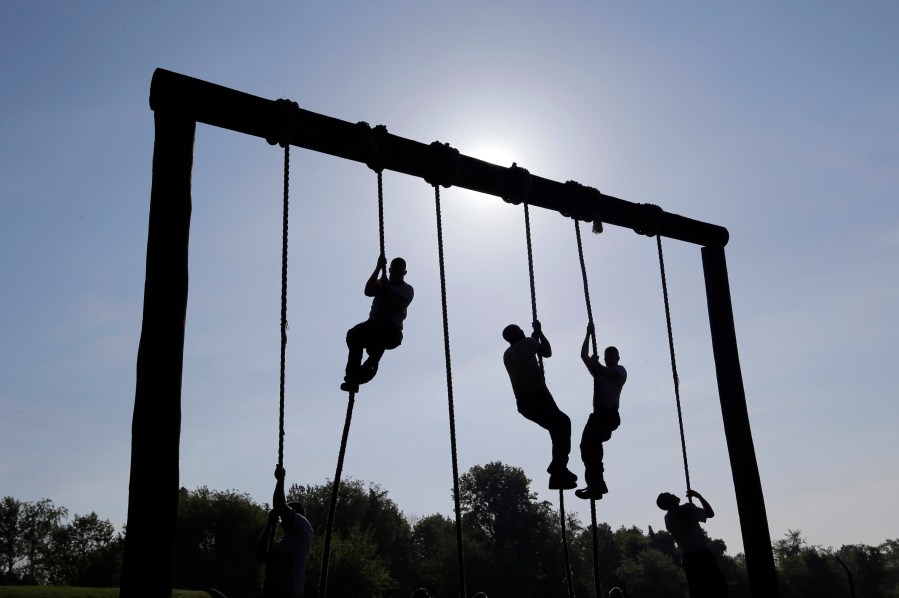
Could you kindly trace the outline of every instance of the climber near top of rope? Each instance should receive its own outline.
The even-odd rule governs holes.
[[[613,346],[607,347],[604,352],[605,365],[601,364],[597,354],[589,355],[588,351],[591,337],[595,337],[594,324],[588,324],[581,351],[581,358],[594,380],[593,409],[584,428],[580,445],[581,456],[585,467],[585,480],[588,487],[575,491],[576,496],[583,499],[599,499],[609,491],[604,480],[603,443],[611,438],[612,432],[620,426],[619,406],[620,395],[627,378],[627,373],[624,367],[619,364],[620,356],[617,348]]]
[[[571,422],[569,417],[559,409],[546,385],[537,356],[547,358],[551,356],[551,347],[543,332],[539,321],[534,320],[532,335],[528,338],[519,326],[511,324],[503,330],[502,336],[510,345],[504,352],[503,361],[510,378],[519,413],[548,431],[552,441],[552,460],[546,471],[550,474],[549,489],[571,489],[576,487],[577,476],[567,468],[570,450]]]
[[[377,265],[366,283],[364,291],[365,295],[373,298],[369,319],[353,327],[347,333],[346,340],[349,351],[344,383],[340,386],[342,390],[353,393],[358,392],[359,385],[370,381],[377,372],[379,362],[385,351],[394,349],[400,345],[403,339],[403,323],[407,314],[407,308],[414,296],[414,288],[405,282],[406,264],[405,259],[397,257],[392,260],[386,276],[377,276],[386,268],[386,259],[383,255],[378,258]],[[368,358],[362,363],[363,349],[367,352]]]

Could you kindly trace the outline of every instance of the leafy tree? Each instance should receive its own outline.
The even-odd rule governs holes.
[[[423,585],[436,595],[458,595],[458,560],[455,527],[453,521],[443,515],[435,514],[420,519],[414,523],[412,534],[412,558],[417,565],[419,585]],[[466,548],[470,551],[475,550],[473,537],[470,542],[466,542]]]
[[[58,525],[52,532],[52,547],[47,569],[50,582],[56,585],[72,585],[90,587],[109,587],[117,585],[120,580],[123,539],[108,520],[100,520],[96,513],[84,516],[76,515],[70,523]]]
[[[216,491],[201,487],[194,491],[180,490],[175,542],[174,581],[177,587],[188,589],[202,589],[213,586],[231,596],[248,596],[256,594],[261,586],[262,569],[255,559],[256,546],[267,517],[265,509],[255,503],[248,495],[234,491]]]
[[[658,598],[684,598],[687,588],[685,575],[680,567],[673,563],[669,555],[656,548],[647,545],[633,556],[627,557],[617,571],[617,575],[624,580],[628,593],[635,596]],[[628,538],[634,537],[629,529]]]
[[[47,583],[49,579],[48,567],[50,563],[48,557],[52,553],[51,549],[52,535],[59,523],[68,513],[67,509],[60,507],[55,507],[50,499],[43,499],[34,503],[27,502],[23,504],[20,520],[20,536],[26,563],[23,568],[22,581],[29,584],[37,585]]]
[[[25,559],[21,531],[24,503],[8,495],[0,501],[0,567],[0,582],[7,584],[12,584],[17,582],[19,578],[18,570],[23,566]]]
[[[397,505],[388,497],[388,493],[376,484],[366,484],[360,480],[348,479],[340,484],[332,537],[331,555],[329,559],[329,593],[336,575],[334,568],[337,542],[355,539],[365,545],[358,550],[344,552],[344,559],[363,559],[353,565],[359,570],[366,571],[372,577],[356,579],[359,588],[382,587],[388,578],[392,589],[405,591],[418,586],[419,576],[411,562],[412,528]],[[313,583],[317,584],[330,504],[332,484],[325,484],[309,486],[292,485],[288,492],[288,500],[302,502],[314,532],[313,554],[307,562],[307,589]],[[349,583],[354,578],[343,575],[341,582]],[[346,585],[346,592],[356,592],[350,586]],[[307,595],[314,595],[318,589],[314,590]],[[348,561],[345,568],[352,568]]]
[[[601,591],[606,591],[622,582],[615,573],[621,564],[621,558],[614,534],[610,526],[603,522],[597,522],[597,549],[595,557],[598,565]],[[576,577],[579,581],[579,585],[590,588],[588,595],[592,594],[594,586],[593,571],[593,560],[594,556],[592,524],[577,535],[572,545],[574,554],[580,555],[584,562],[583,568],[576,568]]]
[[[532,596],[551,596],[567,594],[567,577],[564,560],[560,518],[549,502],[540,502],[530,488],[530,481],[520,468],[508,466],[500,462],[493,462],[483,466],[474,466],[460,478],[460,502],[463,513],[463,527],[471,541],[466,543],[466,567],[473,586],[491,595],[527,597]],[[581,528],[576,518],[569,518],[566,523],[573,538],[578,537]],[[578,556],[572,560],[585,570],[588,560]]]
[[[328,577],[328,595],[352,598],[366,598],[374,596],[382,596],[384,592],[397,587],[397,583],[391,575],[385,559],[381,558],[372,528],[364,531],[355,525],[345,533],[333,535],[329,560]],[[323,553],[323,535],[314,541],[307,563],[305,596],[314,596],[318,595],[318,586]]]

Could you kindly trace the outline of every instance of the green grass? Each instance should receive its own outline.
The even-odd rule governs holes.
[[[56,586],[0,586],[0,598],[119,598],[119,588],[87,588]],[[173,598],[209,598],[208,593],[201,591],[192,591],[175,589],[172,594]]]

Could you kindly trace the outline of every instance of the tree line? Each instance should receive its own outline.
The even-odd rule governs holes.
[[[548,501],[539,501],[522,469],[495,462],[473,467],[459,479],[466,588],[470,595],[480,590],[492,598],[568,596],[559,513]],[[329,595],[345,597],[408,597],[415,588],[423,586],[437,597],[457,596],[459,582],[455,523],[440,513],[409,520],[381,486],[352,479],[341,483],[329,561]],[[5,497],[0,504],[0,584],[53,585],[115,587],[120,579],[124,533],[95,514],[68,516],[68,511],[46,499],[32,503]],[[176,533],[174,587],[186,589],[216,588],[233,597],[258,595],[263,569],[253,560],[256,544],[267,517],[268,505],[255,503],[245,492],[201,489],[181,489]],[[819,597],[899,598],[899,540],[889,540],[878,546],[846,545],[836,549],[809,545],[797,530],[772,544],[784,598]],[[597,554],[601,592],[619,585],[632,598],[682,598],[688,594],[674,539],[666,531],[623,526],[615,530],[601,522],[597,530]],[[287,499],[302,501],[316,534],[307,565],[307,596],[316,596],[331,489],[330,483],[308,486],[292,485]],[[566,521],[573,585],[577,596],[594,596],[592,527],[569,514]],[[709,539],[734,598],[750,596],[743,554],[728,555],[723,540]]]

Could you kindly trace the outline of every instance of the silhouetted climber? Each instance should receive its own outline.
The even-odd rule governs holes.
[[[695,490],[687,490],[687,497],[694,497],[700,501],[702,508],[691,503],[680,504],[680,498],[667,492],[659,494],[656,505],[667,512],[664,518],[666,528],[676,541],[682,555],[682,565],[686,574],[691,598],[720,598],[728,595],[727,584],[719,570],[699,523],[714,517],[714,511],[708,502]]]
[[[618,586],[612,588],[609,592],[608,597],[611,598],[624,598],[624,596],[623,591]]]
[[[265,577],[262,598],[302,598],[304,591],[306,561],[312,542],[312,529],[301,504],[297,502],[286,503],[284,489],[285,469],[277,465],[275,471],[276,485],[273,495],[273,507],[269,514],[267,523],[260,537],[256,555],[257,560],[265,563]],[[280,518],[284,535],[280,541],[275,542],[276,521]]]
[[[570,489],[576,487],[577,476],[567,468],[570,450],[571,423],[570,418],[559,409],[546,385],[537,356],[548,358],[552,355],[550,343],[543,334],[539,321],[534,321],[532,337],[527,337],[518,325],[511,324],[503,330],[502,336],[511,346],[504,351],[503,361],[510,378],[519,413],[550,432],[552,444],[552,460],[547,470],[550,475],[549,489]]]
[[[357,392],[359,385],[369,382],[377,372],[379,362],[385,350],[395,349],[401,344],[403,337],[403,322],[407,314],[407,308],[414,296],[413,287],[404,281],[406,270],[406,261],[402,258],[393,258],[387,276],[378,277],[378,273],[386,267],[386,257],[380,256],[376,267],[366,283],[364,291],[365,295],[373,298],[369,319],[353,327],[347,332],[346,340],[349,351],[345,377],[340,389],[350,392]],[[362,363],[363,348],[369,357]]]
[[[607,347],[604,352],[605,365],[600,364],[598,355],[588,356],[589,339],[594,332],[593,325],[589,323],[581,351],[581,358],[594,379],[593,410],[584,428],[580,445],[581,456],[585,467],[585,481],[588,487],[575,491],[576,496],[583,499],[599,499],[609,491],[604,480],[603,443],[611,438],[612,432],[620,426],[619,406],[621,391],[627,379],[627,371],[619,363],[620,356],[617,348],[613,346]]]

